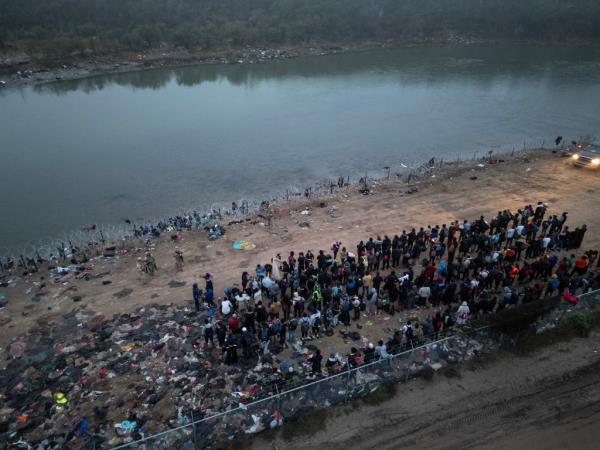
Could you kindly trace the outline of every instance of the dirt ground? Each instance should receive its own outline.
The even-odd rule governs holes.
[[[460,368],[459,376],[450,377],[437,373],[431,381],[420,378],[401,384],[393,397],[377,405],[344,405],[327,410],[327,420],[316,430],[304,430],[292,438],[285,439],[281,432],[275,435],[259,435],[244,448],[258,449],[349,449],[487,449],[597,449],[600,436],[600,335],[596,333],[585,339],[577,339],[543,348],[526,357],[504,354],[493,356],[491,361]]]
[[[156,241],[155,255],[159,269],[154,279],[143,281],[136,267],[136,258],[142,255],[142,249],[123,242],[123,252],[111,262],[101,258],[92,259],[89,273],[97,277],[88,281],[72,277],[57,285],[41,273],[24,278],[10,277],[15,287],[0,288],[10,302],[0,313],[0,348],[5,349],[12,339],[32,328],[40,318],[51,320],[76,308],[84,308],[107,317],[153,303],[192,304],[191,285],[197,281],[203,289],[202,275],[207,272],[214,273],[216,294],[221,294],[224,288],[240,281],[242,271],[254,272],[255,264],[268,262],[278,253],[286,257],[290,251],[328,249],[332,240],[339,239],[351,250],[359,240],[379,233],[393,235],[411,227],[449,223],[454,220],[473,219],[483,215],[488,219],[500,209],[516,209],[539,200],[548,202],[550,214],[570,213],[567,225],[576,226],[586,223],[588,227],[583,249],[596,248],[600,242],[600,175],[595,172],[573,168],[568,159],[548,151],[537,151],[479,167],[476,161],[447,166],[421,182],[412,184],[418,188],[416,193],[406,194],[409,187],[406,183],[391,181],[374,186],[370,196],[360,195],[355,186],[330,196],[294,201],[281,205],[271,227],[259,222],[226,226],[226,236],[216,241],[209,241],[205,232],[186,232],[177,244],[165,238]],[[378,339],[389,320],[382,317],[378,323],[360,332],[371,340]],[[184,271],[176,273],[173,255],[175,244],[183,249],[186,261]],[[232,249],[232,242],[239,239],[248,240],[257,246],[253,250],[239,251]],[[299,227],[298,222],[310,220],[310,228]],[[310,207],[311,215],[299,214],[306,206]],[[133,290],[127,295],[117,296],[125,289]],[[45,294],[32,300],[36,293]]]

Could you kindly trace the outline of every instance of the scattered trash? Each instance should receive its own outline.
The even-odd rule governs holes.
[[[235,240],[232,246],[234,250],[248,250],[253,249],[257,246],[256,245],[249,241],[241,240]]]

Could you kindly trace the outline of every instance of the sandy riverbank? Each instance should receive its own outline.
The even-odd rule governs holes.
[[[298,251],[326,249],[335,238],[341,240],[351,249],[359,241],[377,233],[392,235],[410,227],[449,223],[454,220],[473,219],[483,215],[488,218],[501,209],[516,209],[539,200],[548,202],[551,213],[569,212],[569,223],[574,226],[586,223],[589,229],[582,250],[600,245],[600,216],[597,212],[600,206],[600,179],[598,173],[573,168],[568,160],[548,151],[534,151],[480,167],[477,162],[466,162],[459,165],[448,165],[424,180],[410,185],[395,180],[376,185],[369,196],[360,195],[356,186],[349,191],[311,200],[297,199],[281,205],[271,227],[264,226],[258,217],[255,224],[247,223],[229,226],[224,237],[216,241],[209,241],[205,232],[184,232],[182,241],[176,244],[164,238],[156,241],[155,255],[159,269],[155,277],[147,282],[142,280],[136,266],[136,259],[143,251],[128,243],[116,259],[98,258],[92,261],[89,269],[90,280],[72,278],[56,284],[48,280],[47,274],[43,272],[23,278],[11,277],[13,287],[0,288],[9,300],[7,305],[0,313],[0,346],[4,349],[13,338],[34,327],[39,319],[50,321],[80,307],[108,317],[151,303],[186,305],[191,302],[191,284],[198,281],[203,287],[201,275],[208,271],[214,274],[217,294],[222,293],[223,288],[238,283],[243,269],[252,272],[256,264],[267,262],[278,253],[286,256],[290,250]],[[176,245],[183,249],[186,261],[184,271],[179,273],[175,271],[173,252]],[[232,242],[239,239],[248,240],[257,246],[253,250],[237,251],[232,249]],[[371,340],[382,334],[381,327],[376,326],[364,333]],[[307,205],[312,210],[309,216],[299,214]],[[299,227],[298,222],[310,221],[310,227]],[[417,192],[406,194],[413,186],[418,188]],[[128,295],[122,295],[125,289],[132,290]]]

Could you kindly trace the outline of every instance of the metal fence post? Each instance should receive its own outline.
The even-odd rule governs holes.
[[[281,396],[279,390],[278,384],[276,382],[275,384],[277,399],[277,410],[281,416]]]
[[[194,444],[194,448],[197,448],[197,437],[196,422],[194,418],[193,410],[192,409],[191,415],[192,425],[193,429],[192,440]]]
[[[348,399],[348,395],[350,383],[350,376],[351,370],[349,362],[347,362],[348,368],[348,378],[346,383],[345,396],[345,403],[347,403]]]

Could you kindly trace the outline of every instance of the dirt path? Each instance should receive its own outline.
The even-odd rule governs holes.
[[[337,193],[333,197],[291,201],[281,206],[271,228],[259,223],[247,223],[228,226],[226,236],[216,241],[209,241],[205,232],[185,232],[182,241],[175,243],[165,238],[156,242],[155,255],[159,269],[157,275],[147,283],[143,283],[136,268],[136,259],[143,254],[142,249],[129,246],[114,260],[94,259],[89,273],[99,277],[89,280],[71,278],[55,284],[37,274],[17,281],[14,287],[0,288],[9,300],[7,307],[0,311],[0,322],[11,321],[0,327],[0,347],[6,347],[10,340],[32,328],[41,317],[51,321],[79,307],[109,317],[116,313],[128,312],[146,304],[155,303],[186,305],[191,303],[191,287],[194,282],[204,285],[201,276],[208,271],[214,274],[216,294],[221,295],[224,288],[240,281],[242,271],[253,273],[256,264],[268,262],[278,253],[285,257],[292,251],[328,249],[333,240],[339,239],[352,250],[360,240],[378,233],[392,235],[413,227],[449,223],[454,220],[475,219],[482,215],[488,219],[499,210],[521,208],[525,203],[548,202],[551,215],[569,211],[568,225],[575,227],[587,222],[588,227],[583,250],[600,245],[600,173],[573,168],[569,160],[547,151],[538,151],[481,167],[475,162],[464,163],[458,167],[452,165],[416,185],[418,192],[406,194],[408,187],[405,183],[391,182],[375,186],[371,196],[358,194],[356,187]],[[186,262],[184,272],[176,272],[173,255],[175,245],[183,249]],[[257,248],[241,252],[232,249],[232,242],[239,239],[251,241]],[[299,213],[306,206],[311,206],[311,214],[307,216]],[[310,228],[299,227],[298,222],[310,220]],[[326,207],[320,208],[320,202],[326,202]]]
[[[285,441],[280,434],[274,437],[259,436],[250,446],[256,449],[372,449],[426,448],[431,449],[530,449],[534,448],[555,449],[597,449],[600,435],[600,334],[596,333],[587,339],[579,339],[545,348],[527,357],[520,357],[505,354],[474,370],[461,369],[460,378],[447,378],[439,374],[431,382],[420,378],[401,386],[393,398],[376,406],[361,406],[357,409],[347,405],[331,409],[323,429],[314,432],[310,430],[291,440]]]

